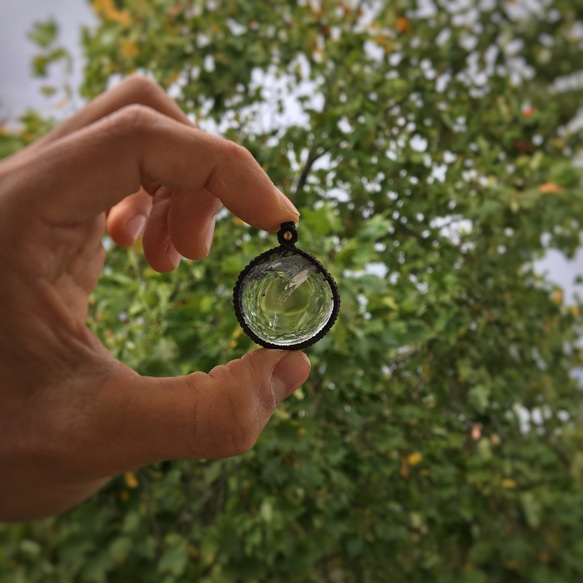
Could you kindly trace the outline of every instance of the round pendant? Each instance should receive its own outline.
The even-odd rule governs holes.
[[[339,312],[340,300],[335,281],[319,261],[307,253],[295,247],[298,237],[294,223],[284,223],[278,234],[279,246],[263,253],[252,260],[240,274],[234,289],[233,301],[236,315],[245,333],[255,342],[263,347],[293,350],[303,349],[323,338],[333,325]]]

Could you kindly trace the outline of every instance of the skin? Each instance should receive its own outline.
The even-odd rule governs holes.
[[[31,146],[0,164],[0,469],[0,521],[33,520],[64,511],[95,493],[110,477],[164,459],[213,459],[240,454],[251,448],[277,405],[307,379],[310,363],[303,353],[261,349],[206,373],[196,372],[180,378],[144,378],[115,359],[85,325],[89,295],[98,281],[105,255],[101,240],[106,229],[117,244],[130,246],[143,231],[144,254],[151,267],[160,272],[175,270],[181,256],[200,260],[210,252],[215,216],[222,204],[248,224],[274,232],[282,222],[298,220],[299,212],[273,184],[247,150],[231,142],[204,133],[192,125],[177,106],[154,82],[135,76],[94,100],[82,111]]]

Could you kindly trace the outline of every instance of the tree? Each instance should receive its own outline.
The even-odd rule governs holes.
[[[534,272],[533,263],[551,246],[571,255],[579,244],[583,199],[580,168],[574,161],[583,146],[582,136],[571,127],[581,101],[583,7],[567,0],[525,6],[518,2],[423,3],[337,0],[246,2],[231,0],[93,0],[100,26],[84,33],[87,62],[83,92],[89,99],[105,89],[112,76],[140,71],[157,79],[201,126],[244,144],[301,210],[300,244],[327,265],[339,284],[343,308],[333,332],[308,351],[314,368],[309,382],[280,407],[254,449],[243,457],[220,461],[163,463],[114,479],[98,496],[62,517],[28,525],[0,528],[0,580],[35,582],[199,581],[434,582],[576,582],[583,576],[583,395],[571,373],[580,363],[581,304],[563,305],[561,291]],[[147,267],[139,250],[109,249],[106,271],[94,295],[91,316],[94,328],[115,355],[144,374],[169,375],[213,368],[254,348],[239,329],[231,307],[230,291],[242,267],[275,240],[221,213],[211,254],[204,262],[184,262],[175,274],[160,276]],[[8,135],[1,146],[5,151],[27,140]]]

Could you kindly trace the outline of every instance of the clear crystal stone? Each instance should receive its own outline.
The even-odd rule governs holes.
[[[290,250],[276,250],[248,272],[243,281],[240,294],[243,316],[249,328],[260,338],[269,343],[281,346],[289,346],[301,343],[312,338],[326,326],[332,314],[334,306],[334,297],[329,283],[319,267],[307,258]]]

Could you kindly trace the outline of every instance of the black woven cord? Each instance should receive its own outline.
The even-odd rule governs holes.
[[[288,248],[293,247],[298,240],[298,236],[297,229],[295,223],[291,222],[281,223],[281,228],[278,234],[278,240],[281,246]],[[291,234],[291,238],[288,240],[285,238],[289,232]]]
[[[338,288],[334,279],[324,267],[316,258],[304,251],[295,247],[295,242],[299,239],[294,223],[284,223],[278,234],[278,240],[283,243],[278,247],[273,248],[255,257],[240,273],[233,291],[233,299],[234,309],[237,319],[243,330],[255,343],[265,348],[288,350],[300,350],[311,346],[323,338],[329,331],[337,320],[340,308],[340,298]],[[259,337],[250,329],[245,320],[242,308],[242,298],[243,284],[246,277],[253,268],[275,253],[282,253],[288,251],[295,253],[304,257],[314,264],[329,284],[332,291],[333,303],[333,310],[327,323],[316,335],[300,343],[284,346],[268,342]],[[290,241],[283,240],[283,233],[287,230],[291,231],[294,235]]]

